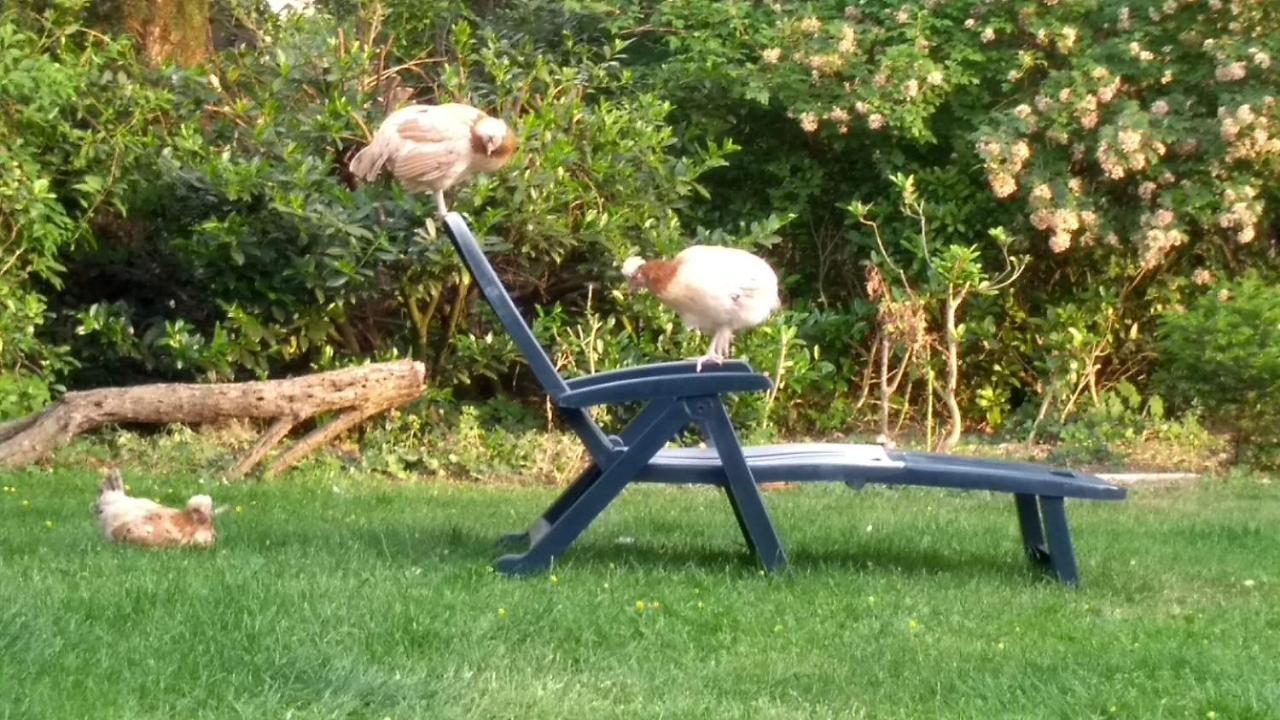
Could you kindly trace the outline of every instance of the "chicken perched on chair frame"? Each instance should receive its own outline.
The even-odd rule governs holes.
[[[184,510],[169,508],[148,499],[127,496],[121,473],[113,468],[107,474],[102,484],[100,494],[92,509],[107,540],[153,548],[182,547],[212,547],[217,539],[212,501],[208,495],[196,495],[189,499]]]
[[[348,169],[355,177],[366,182],[374,180],[386,169],[410,192],[433,192],[440,217],[447,213],[444,192],[477,173],[490,173],[499,170],[510,160],[517,146],[514,134],[504,121],[465,104],[450,103],[441,105],[414,104],[400,109],[390,114],[379,127],[370,143],[352,158]]]
[[[627,258],[621,270],[634,291],[647,290],[666,306],[678,313],[686,325],[712,337],[708,352],[698,359],[697,370],[701,371],[704,362],[720,363],[729,356],[734,333],[761,325],[780,307],[777,274],[765,260],[744,250],[719,246],[694,245],[684,250],[671,260],[644,260],[638,257]]]

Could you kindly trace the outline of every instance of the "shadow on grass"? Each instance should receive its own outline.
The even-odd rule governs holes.
[[[806,547],[789,551],[790,570],[797,573],[832,572],[848,575],[924,577],[942,575],[952,575],[963,578],[981,576],[1013,581],[1042,578],[1052,581],[1052,576],[1027,561],[1019,547],[1012,547],[1007,554],[996,555],[956,548],[941,553],[927,549],[913,550],[879,544],[817,550]],[[760,567],[744,546],[733,548],[638,542],[624,546],[588,541],[572,549],[564,558],[565,565],[584,568],[613,565],[648,570],[694,568],[705,571],[736,569],[755,575]]]
[[[809,574],[826,572],[873,577],[927,577],[943,575],[966,579],[977,576],[1017,582],[1053,579],[1051,574],[1027,562],[1019,546],[1010,546],[1006,552],[994,553],[957,547],[941,551],[926,548],[912,549],[881,542],[818,550],[811,547],[796,548],[789,554],[791,571]],[[464,567],[485,567],[509,550],[498,546],[496,533],[468,525],[431,526],[425,522],[422,526],[364,527],[348,529],[339,541],[395,565],[443,564]],[[589,534],[561,558],[560,566],[591,572],[618,567],[647,572],[678,571],[713,572],[732,571],[755,576],[759,567],[744,545],[689,544],[639,540],[625,545]],[[293,544],[313,541],[305,537],[293,537]]]

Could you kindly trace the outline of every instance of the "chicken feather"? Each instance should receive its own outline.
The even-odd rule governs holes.
[[[391,113],[379,127],[370,143],[352,158],[348,169],[357,178],[367,182],[376,179],[384,170],[388,171],[411,192],[433,192],[439,213],[446,214],[444,192],[479,172],[493,172],[506,165],[516,150],[516,140],[506,123],[470,106],[458,102],[439,105],[411,105]]]

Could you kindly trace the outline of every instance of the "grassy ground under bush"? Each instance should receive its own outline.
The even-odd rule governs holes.
[[[368,475],[311,467],[278,481],[206,488],[230,511],[220,517],[221,543],[213,552],[145,552],[105,545],[89,512],[99,473],[61,464],[54,469],[0,475],[0,718],[858,718],[1274,718],[1280,715],[1280,487],[1253,475],[1136,492],[1125,504],[1074,503],[1071,510],[1085,586],[1068,592],[1022,562],[1010,498],[936,491],[812,487],[767,495],[794,562],[787,576],[764,577],[748,562],[726,501],[707,488],[630,489],[552,575],[516,582],[489,571],[493,537],[524,525],[554,495],[552,488],[390,483]],[[125,472],[134,492],[177,504],[202,488],[194,473],[151,474],[137,466]]]

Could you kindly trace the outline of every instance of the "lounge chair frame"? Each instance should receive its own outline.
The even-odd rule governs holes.
[[[560,375],[520,313],[461,214],[451,212],[443,219],[447,233],[479,289],[550,398],[558,417],[583,441],[592,461],[525,532],[503,536],[502,544],[526,549],[500,557],[494,565],[499,571],[515,576],[547,571],[630,483],[710,484],[724,489],[748,547],[764,568],[772,572],[786,568],[788,560],[758,487],[761,482],[843,482],[857,490],[868,482],[1001,492],[1013,495],[1024,551],[1033,564],[1052,570],[1061,583],[1078,585],[1079,571],[1066,512],[1066,498],[1121,500],[1127,492],[1094,476],[1049,466],[889,450],[881,446],[828,443],[742,447],[724,404],[726,394],[769,391],[772,381],[743,361],[733,360],[696,370],[694,361],[660,363],[606,372],[566,380]],[[644,403],[643,409],[617,434],[607,434],[587,411],[593,406]],[[663,449],[672,439],[692,425],[700,430],[709,447]]]

